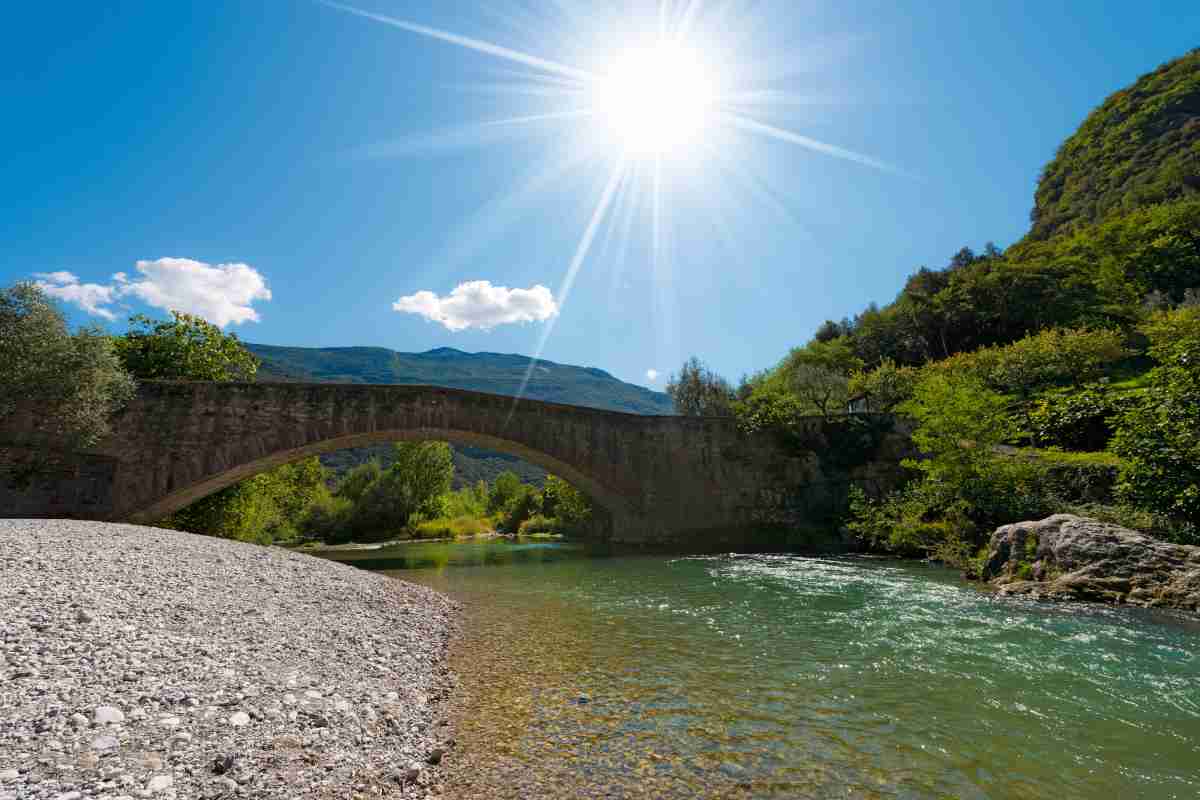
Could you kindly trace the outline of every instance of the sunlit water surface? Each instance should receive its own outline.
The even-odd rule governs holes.
[[[453,664],[462,681],[455,718],[458,741],[451,797],[715,797],[1200,798],[1200,625],[1151,612],[994,601],[944,568],[863,558],[593,556],[571,544],[495,542],[405,545],[371,553],[361,565],[444,590],[465,604],[464,634],[454,649]]]

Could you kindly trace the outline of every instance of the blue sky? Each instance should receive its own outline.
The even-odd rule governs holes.
[[[961,245],[1010,244],[1025,232],[1037,175],[1056,147],[1107,94],[1200,43],[1200,8],[1193,2],[833,2],[708,0],[696,3],[687,50],[722,90],[761,91],[738,115],[805,138],[801,144],[705,118],[661,160],[658,227],[651,209],[653,157],[627,154],[631,140],[612,115],[486,126],[481,123],[576,109],[579,95],[561,91],[568,77],[510,57],[515,52],[605,77],[656,38],[653,3],[588,3],[581,0],[502,0],[486,3],[415,0],[354,0],[357,9],[409,25],[409,29],[309,0],[21,4],[7,10],[0,69],[6,123],[0,127],[0,282],[39,277],[70,304],[71,319],[121,330],[127,314],[184,305],[254,342],[304,346],[375,345],[413,352],[438,347],[542,354],[551,360],[601,367],[624,379],[654,386],[693,352],[731,378],[772,365],[820,323],[893,298],[906,275],[921,265],[942,266]],[[506,48],[500,56],[414,31],[411,24]],[[563,277],[584,248],[568,294]],[[667,17],[682,19],[688,2],[677,0]],[[608,211],[586,236],[603,197]]]

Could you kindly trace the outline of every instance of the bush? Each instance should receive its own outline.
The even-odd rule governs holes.
[[[546,479],[542,492],[542,515],[555,518],[559,527],[563,529],[577,528],[591,516],[591,507],[587,498],[573,486],[555,475],[549,474]]]
[[[503,471],[495,480],[488,495],[487,506],[488,513],[495,513],[502,512],[522,491],[522,483],[520,479],[513,471]]]
[[[1132,407],[1120,416],[1111,448],[1123,459],[1118,494],[1124,503],[1194,525],[1200,525],[1200,309],[1189,308],[1154,316],[1144,330],[1150,340],[1150,354],[1159,365],[1149,374],[1149,389]]]
[[[1115,419],[1134,405],[1137,399],[1128,394],[1118,394],[1104,384],[1092,383],[1080,387],[1058,390],[1045,394],[1034,402],[1028,414],[1031,439],[1039,447],[1058,447],[1072,451],[1100,451],[1107,447],[1115,432]]]
[[[347,498],[326,493],[322,496],[318,496],[307,509],[299,524],[300,530],[308,536],[317,538],[329,544],[339,544],[351,541],[352,525],[353,503]]]
[[[534,516],[542,512],[541,504],[542,500],[540,493],[532,487],[523,484],[521,489],[504,510],[497,527],[503,533],[514,534],[519,532],[522,523]]]
[[[849,386],[850,396],[862,396],[867,399],[869,411],[884,413],[893,411],[896,407],[911,398],[920,373],[917,367],[897,365],[895,361],[886,357],[879,366],[868,372],[858,370],[851,375]]]
[[[560,533],[560,524],[558,520],[541,514],[535,514],[520,524],[517,534],[523,536],[554,534]]]

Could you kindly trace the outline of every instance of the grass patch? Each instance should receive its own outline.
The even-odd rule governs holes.
[[[1051,465],[1072,466],[1086,466],[1109,467],[1117,468],[1121,466],[1121,459],[1116,455],[1108,451],[1090,452],[1077,452],[1048,448],[1044,449],[1032,448],[1021,448],[1019,454],[1033,456]]]
[[[411,537],[418,539],[459,538],[466,538],[491,532],[495,528],[491,519],[466,516],[460,516],[450,519],[438,519],[421,521],[411,528]]]

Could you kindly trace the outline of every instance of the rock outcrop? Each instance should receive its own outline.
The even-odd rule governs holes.
[[[1002,595],[1031,595],[1036,598],[1093,601],[1153,607],[1168,607],[1200,612],[1200,547],[1170,544],[1110,523],[1063,514],[1036,521],[1021,522],[999,527],[992,535],[986,560],[980,576],[998,587]]]

